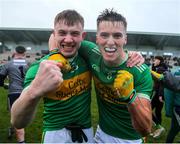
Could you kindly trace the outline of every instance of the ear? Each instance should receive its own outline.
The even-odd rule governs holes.
[[[50,51],[54,49],[54,48],[58,48],[58,47],[55,37],[54,33],[52,33],[49,38],[48,44],[49,48]]]
[[[82,35],[82,39],[84,40],[86,36],[86,32],[83,32]]]

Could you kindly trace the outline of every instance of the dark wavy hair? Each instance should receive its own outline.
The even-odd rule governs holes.
[[[25,47],[21,46],[17,46],[15,49],[15,50],[17,53],[22,54],[26,52],[26,51]]]
[[[98,16],[97,21],[97,28],[102,21],[118,22],[122,22],[126,30],[127,28],[127,22],[125,17],[118,13],[113,9],[106,9]]]

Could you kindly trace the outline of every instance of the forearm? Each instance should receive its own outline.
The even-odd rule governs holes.
[[[133,126],[137,132],[139,132],[142,136],[146,136],[147,135],[151,132],[152,122],[152,114],[151,105],[149,101],[150,100],[144,99],[146,98],[141,98],[137,97],[134,102],[129,105],[128,104],[128,109],[130,113],[132,121]]]
[[[16,100],[12,107],[11,116],[11,121],[13,125],[17,128],[23,128],[27,126],[32,120],[33,119],[39,102],[42,97],[47,95],[49,93],[57,90],[63,81],[63,79],[60,67],[58,62],[51,60],[45,60],[41,62],[37,73],[34,79],[29,86],[29,87],[24,90],[23,91],[19,98]]]
[[[11,112],[11,121],[12,125],[13,125],[17,128],[23,128],[25,127],[31,122],[35,115],[38,104],[39,100],[40,102],[40,97],[39,97],[34,96],[37,94],[33,93],[37,90],[34,90],[30,87],[26,88],[28,89],[23,90],[23,91],[20,96],[15,102],[12,107]]]

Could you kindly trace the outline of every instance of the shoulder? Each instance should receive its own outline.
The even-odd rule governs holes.
[[[144,73],[149,73],[150,75],[150,68],[145,64],[140,65],[142,66],[135,66],[129,69],[132,69],[133,73],[140,75]]]
[[[35,76],[39,67],[39,62],[35,62],[33,63],[32,63],[28,70],[26,74],[26,78],[27,77]]]
[[[151,74],[150,69],[146,64],[142,64],[141,66],[135,66],[131,68],[130,67],[130,71],[133,75],[135,84],[139,85],[144,84],[142,85],[149,83],[153,84],[152,83],[152,78]]]
[[[145,98],[149,100],[152,93],[153,83],[152,77],[150,72],[150,68],[145,64],[140,65],[142,66],[136,66],[132,68],[133,72],[131,73],[133,73],[134,81],[134,86],[139,97]]]
[[[87,61],[91,63],[92,59],[95,59],[101,55],[101,54],[98,47],[97,46],[97,45],[89,41],[83,41],[81,44],[81,46],[79,50],[79,54]]]

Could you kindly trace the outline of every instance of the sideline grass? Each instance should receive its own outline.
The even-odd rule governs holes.
[[[8,137],[8,128],[10,125],[10,115],[8,110],[7,109],[7,90],[5,90],[2,88],[0,88],[0,103],[1,101],[0,108],[0,143],[16,143],[15,134],[12,139],[9,140],[7,137]],[[26,142],[37,143],[39,143],[41,138],[42,124],[42,116],[43,106],[42,102],[41,102],[38,108],[38,110],[35,118],[33,122],[25,129],[26,133]]]
[[[7,110],[7,90],[5,90],[2,88],[0,88],[0,143],[16,143],[15,136],[13,139],[9,140],[7,139],[8,133],[7,129],[8,130],[10,118],[9,112]],[[29,143],[39,143],[41,142],[42,126],[42,118],[43,104],[42,101],[39,105],[38,110],[36,114],[36,116],[33,122],[25,129],[26,133],[26,142]],[[165,117],[164,113],[164,109],[163,111],[163,121],[162,125],[164,126],[166,130],[165,134],[161,137],[157,139],[153,139],[149,137],[147,139],[148,141],[146,142],[151,143],[164,143],[166,138],[167,133],[167,129],[168,131],[170,127],[170,118]],[[96,101],[94,89],[92,91],[92,103],[91,107],[92,117],[92,121],[94,129],[95,129],[97,124],[98,118],[98,114]],[[174,141],[174,143],[177,143],[179,140],[180,142],[180,132],[176,137]]]

